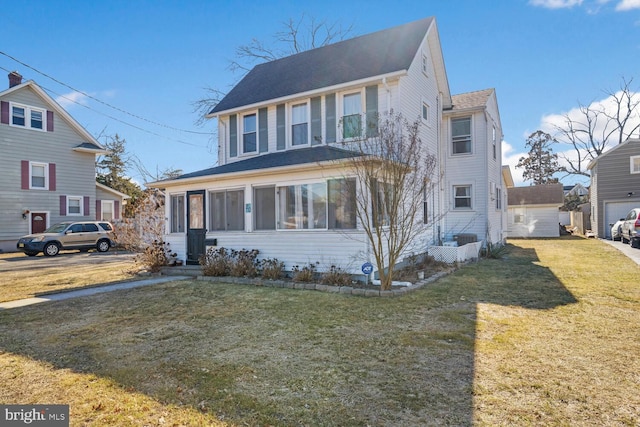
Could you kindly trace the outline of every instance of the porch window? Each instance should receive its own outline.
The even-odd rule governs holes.
[[[454,209],[472,209],[471,196],[471,185],[464,185],[462,186],[453,186],[454,192]]]
[[[452,154],[462,154],[471,153],[471,117],[463,117],[465,118],[452,119]]]
[[[211,192],[209,197],[211,205],[210,210],[210,229],[217,231],[240,231],[244,230],[244,190],[227,190],[223,191]]]
[[[343,138],[345,139],[359,137],[362,133],[362,125],[361,120],[362,108],[361,93],[359,92],[343,96],[343,116],[342,120],[343,130]]]
[[[171,205],[170,207],[171,223],[170,227],[171,233],[184,233],[185,229],[185,195],[171,195],[170,200]]]
[[[328,181],[328,229],[356,229],[356,180],[352,178],[347,179],[333,179]]]
[[[254,208],[255,230],[275,230],[276,219],[275,214],[275,187],[271,186],[272,187],[262,187],[254,189]]]
[[[308,124],[307,103],[303,104],[299,104],[292,107],[292,145],[295,146],[300,145],[304,145],[308,144]]]
[[[243,116],[243,153],[256,152],[257,148],[257,121],[256,114],[251,114]]]
[[[324,183],[306,184],[278,187],[278,200],[279,206],[278,229],[327,229],[327,185]]]
[[[374,180],[371,185],[372,197],[372,210],[374,223],[376,227],[390,226],[390,205],[393,199],[393,188],[391,184]]]

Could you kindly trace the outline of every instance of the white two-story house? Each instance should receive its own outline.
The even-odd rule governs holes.
[[[488,90],[455,96],[451,96],[435,19],[427,18],[404,25],[332,44],[256,66],[213,109],[207,117],[218,119],[218,166],[152,184],[166,191],[167,241],[186,263],[195,263],[208,246],[242,249],[258,249],[261,257],[283,260],[287,268],[318,262],[320,272],[333,264],[355,274],[369,258],[368,242],[356,215],[355,191],[362,191],[363,186],[352,185],[347,165],[355,153],[349,151],[350,128],[346,123],[364,128],[367,118],[393,111],[412,121],[419,119],[422,149],[438,158],[437,172],[433,178],[433,191],[424,200],[421,218],[426,225],[418,252],[427,252],[429,247],[462,233],[477,235],[478,240],[502,241],[504,237],[502,215],[505,209],[500,159],[502,134],[495,91]]]
[[[41,232],[55,223],[67,220],[114,220],[120,218],[123,205],[128,196],[96,183],[96,156],[107,153],[103,146],[92,136],[40,87],[32,80],[23,82],[20,74],[12,71],[9,75],[9,88],[0,92],[0,185],[0,251],[15,251],[19,237],[27,234]]]

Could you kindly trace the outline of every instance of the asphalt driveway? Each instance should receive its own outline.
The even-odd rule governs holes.
[[[30,257],[20,253],[12,253],[0,255],[0,272],[40,269],[45,268],[67,266],[71,268],[75,266],[98,265],[125,261],[129,260],[133,261],[135,254],[123,251],[115,251],[111,250],[103,253],[97,252],[60,251],[60,254],[54,257],[46,257],[41,254],[35,257]]]

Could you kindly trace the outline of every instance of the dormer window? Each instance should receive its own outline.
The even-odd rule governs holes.
[[[10,124],[13,126],[17,126],[37,130],[45,130],[45,124],[46,110],[17,104],[11,104],[11,120]]]
[[[291,140],[293,146],[305,145],[308,144],[308,112],[307,103],[300,104],[292,106],[292,120],[291,133],[292,131]]]

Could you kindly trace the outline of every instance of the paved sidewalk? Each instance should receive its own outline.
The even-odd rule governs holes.
[[[163,276],[158,277],[109,285],[100,286],[70,291],[51,294],[42,296],[11,301],[0,303],[0,310],[10,309],[51,301],[57,301],[86,296],[119,290],[128,289],[180,280],[193,279],[193,277],[187,276]]]

